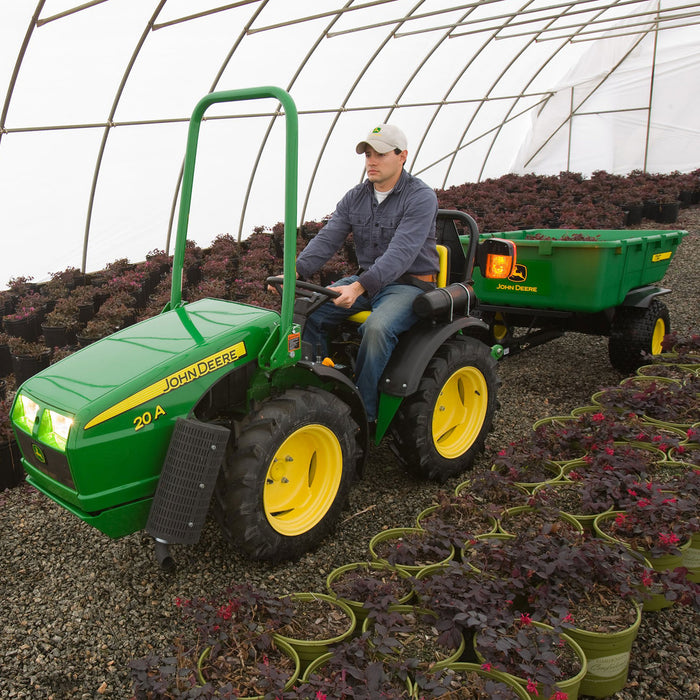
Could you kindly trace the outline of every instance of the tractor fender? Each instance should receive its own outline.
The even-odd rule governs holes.
[[[654,298],[671,292],[671,289],[653,286],[645,286],[631,290],[620,305],[625,307],[648,308]]]
[[[471,317],[461,317],[447,324],[435,324],[428,322],[419,323],[408,332],[402,335],[382,376],[379,387],[380,392],[394,396],[405,397],[416,391],[420,379],[426,367],[438,348],[448,339],[460,331],[466,330],[466,334],[485,339],[488,333],[488,326],[484,321]]]

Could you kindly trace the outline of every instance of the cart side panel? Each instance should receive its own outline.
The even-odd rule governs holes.
[[[593,313],[619,305],[631,289],[656,282],[662,279],[685,231],[571,230],[554,229],[482,234],[480,238],[499,237],[514,240],[517,246],[517,269],[508,280],[483,279],[478,269],[474,269],[474,287],[479,299],[485,303],[533,308],[546,308]],[[576,233],[595,240],[567,240]],[[468,242],[463,237],[463,246]]]

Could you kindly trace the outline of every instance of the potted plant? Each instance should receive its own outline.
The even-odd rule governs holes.
[[[378,607],[372,610],[371,614],[363,622],[363,632],[369,632],[369,643],[379,657],[406,663],[411,660],[411,665],[423,669],[443,668],[460,658],[465,648],[465,639],[460,635],[441,635],[438,613],[418,605],[392,605],[385,609]]]
[[[0,399],[0,491],[16,486],[23,478],[23,470],[21,464],[19,451],[17,447],[11,423],[10,416],[12,401],[6,398]]]
[[[288,596],[293,613],[285,626],[277,631],[277,637],[286,642],[297,652],[303,669],[313,660],[326,653],[335,645],[349,638],[354,632],[357,620],[350,606],[342,600],[326,594],[311,592],[299,592]]]
[[[12,361],[13,370],[15,377],[17,386],[41,370],[49,366],[51,350],[47,348],[41,343],[27,341],[18,337],[10,338],[9,344]]]
[[[483,627],[474,637],[475,652],[483,668],[499,670],[517,679],[532,697],[573,700],[577,699],[581,682],[587,671],[586,657],[578,644],[563,632],[545,624],[533,621],[527,613],[522,613],[505,624]]]
[[[421,528],[391,528],[375,534],[369,542],[370,553],[374,560],[386,562],[390,565],[416,575],[423,567],[448,561],[455,555],[455,549],[448,541]]]
[[[387,563],[376,561],[354,562],[336,568],[327,575],[326,586],[329,593],[347,604],[353,611],[359,624],[365,620],[371,606],[376,605],[406,604],[413,594],[410,574]]]
[[[6,333],[0,331],[0,377],[4,377],[12,372],[12,363],[9,342],[10,344],[10,336]]]
[[[295,651],[274,634],[286,626],[292,618],[294,611],[290,601],[268,593],[249,584],[235,584],[220,596],[210,599],[176,600],[185,620],[193,624],[195,631],[178,635],[163,656],[152,655],[130,663],[135,696],[138,700],[153,697],[182,697],[189,693],[201,698],[226,697],[255,698],[278,694],[291,687],[299,675],[300,663]]]
[[[369,631],[351,640],[341,643],[330,652],[313,661],[305,671],[301,682],[297,686],[281,696],[285,700],[294,700],[300,698],[310,698],[332,700],[344,700],[348,698],[363,698],[367,700],[381,697],[401,699],[413,698],[409,675],[409,664],[396,662],[389,659],[380,659],[369,641]]]
[[[601,514],[594,520],[594,527],[599,536],[607,539],[621,541],[630,548],[639,552],[650,561],[655,569],[662,570],[681,565],[682,550],[690,546],[692,534],[700,529],[700,520],[697,515],[697,503],[689,499],[664,492],[658,484],[650,483],[636,485],[621,503],[624,510]]]
[[[441,489],[434,495],[434,504],[423,510],[416,518],[416,526],[438,536],[442,536],[454,546],[458,548],[462,547],[465,541],[477,535],[495,531],[497,527],[496,518],[483,505],[478,498],[469,491],[465,489],[453,494]],[[494,508],[494,512],[498,512],[498,508]]]
[[[530,696],[524,688],[513,679],[506,675],[493,670],[487,670],[478,664],[469,662],[456,662],[446,667],[427,672],[417,671],[414,675],[413,687],[419,698],[446,697],[464,697],[476,700],[529,700]]]
[[[544,450],[530,445],[527,440],[511,441],[506,447],[499,450],[493,461],[492,470],[502,478],[522,486],[531,492],[537,486],[545,482],[560,479],[562,474],[561,465],[548,459]]]

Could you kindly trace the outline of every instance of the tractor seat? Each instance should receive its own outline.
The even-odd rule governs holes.
[[[436,247],[439,259],[439,269],[437,277],[437,287],[445,287],[447,284],[447,280],[449,268],[449,251],[446,246],[438,244]],[[360,311],[348,317],[349,320],[359,324],[363,323],[369,316],[371,312],[369,311]]]

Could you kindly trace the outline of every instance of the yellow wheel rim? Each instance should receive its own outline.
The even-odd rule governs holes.
[[[337,437],[329,428],[319,424],[309,424],[295,431],[280,446],[272,460],[266,475],[263,493],[263,504],[266,517],[271,526],[282,535],[295,536],[308,531],[321,521],[333,503],[340,484],[342,473],[342,450]]]
[[[662,318],[658,318],[655,323],[652,336],[651,347],[651,354],[656,355],[662,353],[662,343],[663,339],[666,334],[666,324]]]
[[[477,439],[486,416],[488,401],[488,388],[484,375],[476,367],[463,367],[456,371],[444,384],[434,407],[432,423],[433,442],[438,453],[446,459],[454,459],[465,453]]]
[[[501,313],[496,313],[494,317],[494,321],[492,327],[492,332],[494,340],[499,341],[503,340],[508,334],[508,329],[506,325],[503,317]]]

